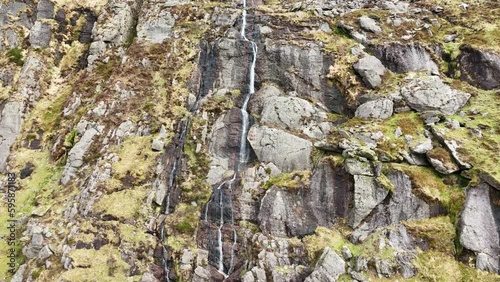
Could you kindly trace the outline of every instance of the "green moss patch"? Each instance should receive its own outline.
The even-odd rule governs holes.
[[[140,213],[141,208],[144,204],[144,200],[146,195],[146,190],[139,188],[134,189],[125,190],[112,193],[104,196],[95,204],[95,208],[96,212],[100,212],[104,215],[108,215],[121,220],[137,218]]]
[[[86,249],[80,249],[71,251],[69,255],[75,268],[68,270],[61,275],[61,279],[64,281],[112,281],[133,281],[133,277],[128,277],[128,274],[130,267],[126,262],[122,260],[120,252],[108,245],[107,245],[98,250]]]
[[[285,188],[293,190],[301,188],[308,187],[310,184],[311,171],[296,171],[289,173],[284,173],[272,178],[264,184],[264,189],[266,190],[274,186]]]
[[[119,158],[118,161],[113,163],[112,167],[115,179],[122,179],[128,176],[132,177],[135,184],[140,184],[151,175],[154,162],[159,153],[152,151],[151,146],[153,138],[152,136],[138,137],[140,136],[134,136],[128,138],[113,149],[117,154]]]
[[[442,216],[427,219],[423,219],[411,221],[406,221],[402,223],[406,226],[410,233],[419,238],[421,238],[429,242],[431,249],[445,253],[450,255],[454,255],[454,247],[455,229],[449,218],[449,217]]]
[[[19,66],[22,66],[24,63],[22,51],[20,48],[16,47],[7,51],[7,57],[10,62],[14,63]]]
[[[489,282],[498,281],[498,276],[494,274],[480,271],[456,261],[452,256],[444,254],[440,252],[432,251],[426,252],[419,255],[413,262],[418,269],[418,275],[411,280],[416,281],[480,281]]]

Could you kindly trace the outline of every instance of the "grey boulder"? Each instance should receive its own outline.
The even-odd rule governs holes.
[[[380,60],[373,56],[367,55],[359,60],[353,67],[356,72],[362,77],[364,83],[370,88],[374,88],[378,86],[382,83],[382,76],[386,73],[386,69]]]
[[[477,187],[472,187],[467,190],[467,198],[461,215],[459,224],[460,238],[460,242],[463,247],[478,254],[476,261],[476,267],[482,269],[499,273],[499,262],[500,248],[499,243],[500,239],[499,230],[497,224],[500,220],[500,207],[496,204],[500,198],[498,190],[491,188],[487,183],[482,183]]]
[[[437,110],[446,115],[452,115],[464,106],[472,95],[467,93],[453,89],[442,81],[438,76],[422,76],[412,80],[401,89],[401,95],[405,100],[409,107],[419,112],[434,110]]]
[[[458,59],[460,71],[460,79],[466,81],[473,85],[486,90],[497,89],[500,87],[500,56],[492,52],[465,47],[466,48],[462,48],[461,53]]]
[[[367,16],[363,16],[359,18],[359,23],[361,28],[366,31],[371,32],[378,34],[378,33],[382,33],[382,30],[375,20]]]
[[[51,32],[50,25],[46,23],[43,23],[39,21],[37,21],[33,26],[30,31],[29,39],[30,43],[33,48],[44,48],[49,46],[49,44],[51,36]]]
[[[394,103],[389,99],[379,99],[377,100],[369,101],[359,106],[355,112],[355,116],[364,119],[386,119],[392,116],[393,112]]]
[[[296,170],[308,170],[312,168],[310,157],[312,146],[311,142],[279,129],[272,128],[265,126],[258,126],[256,125],[251,127],[248,133],[248,140],[258,159],[262,162],[273,162],[282,172],[290,172]]]
[[[323,252],[314,270],[311,275],[306,278],[305,282],[328,281],[337,281],[340,276],[346,272],[345,268],[346,266],[345,262],[335,251],[328,247],[326,247]]]

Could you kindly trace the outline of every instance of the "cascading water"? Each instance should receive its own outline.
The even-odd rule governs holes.
[[[234,219],[232,203],[232,192],[233,185],[240,170],[244,169],[247,163],[249,158],[247,138],[250,120],[247,108],[251,94],[255,93],[255,70],[257,55],[257,44],[246,37],[247,14],[247,10],[246,0],[243,0],[242,15],[242,24],[240,32],[242,40],[250,44],[252,52],[252,59],[249,71],[249,79],[248,90],[245,95],[244,100],[240,109],[242,122],[241,127],[240,145],[239,147],[238,158],[235,164],[235,172],[230,180],[225,181],[214,189],[212,195],[205,208],[204,217],[205,223],[211,221],[217,224],[217,244],[216,251],[218,271],[226,277],[233,272],[234,268],[235,249],[238,237],[234,225]],[[223,229],[225,224],[230,224],[232,227],[232,242],[231,249],[230,264],[226,273],[224,267],[223,234]],[[210,216],[209,211],[210,206],[211,209],[220,212]],[[229,209],[229,218],[225,220],[224,211]],[[224,196],[228,199],[225,206]],[[224,190],[229,194],[225,194]]]
[[[255,92],[255,68],[257,56],[257,46],[254,42],[249,40],[246,36],[246,17],[247,13],[246,8],[246,0],[243,0],[242,25],[240,33],[242,38],[246,41],[250,43],[252,50],[252,60],[250,68],[249,79],[248,93],[245,97],[244,101],[241,108],[242,122],[242,132],[240,140],[239,163],[238,162],[237,172],[248,162],[248,154],[247,145],[246,141],[248,132],[249,118],[247,110],[248,103],[251,95]]]

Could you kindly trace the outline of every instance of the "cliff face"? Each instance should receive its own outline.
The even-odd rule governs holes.
[[[497,281],[500,267],[500,99],[500,26],[498,1],[312,1],[134,1],[4,1],[0,4],[0,170],[4,191],[12,184],[8,173],[16,173],[15,213],[8,212],[8,192],[1,204],[2,251],[16,258],[0,257],[1,280],[21,281],[375,281],[379,279],[426,281]],[[15,233],[8,229],[8,219],[16,220]]]

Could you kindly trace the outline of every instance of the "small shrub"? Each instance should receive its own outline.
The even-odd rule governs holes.
[[[187,221],[183,221],[176,225],[177,230],[182,233],[191,233],[195,231],[195,228]]]
[[[11,49],[7,52],[7,56],[10,62],[12,62],[19,66],[22,66],[24,63],[22,52],[22,51],[20,48],[16,47]]]

